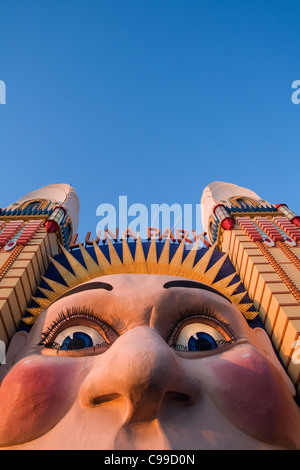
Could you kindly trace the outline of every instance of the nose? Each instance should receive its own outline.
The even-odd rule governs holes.
[[[133,329],[123,335],[113,344],[109,350],[97,357],[95,365],[83,382],[80,391],[80,398],[82,406],[87,407],[99,406],[119,397],[125,399],[127,406],[127,414],[125,422],[149,421],[156,418],[163,399],[177,400],[187,405],[194,404],[200,397],[200,382],[184,365],[184,360],[178,356],[153,328],[141,326]]]

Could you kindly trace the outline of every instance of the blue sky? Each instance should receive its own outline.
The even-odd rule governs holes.
[[[300,79],[300,2],[296,1],[108,0],[0,0],[0,79],[6,83],[6,105],[0,105],[1,207],[6,206],[31,190],[50,183],[69,183],[77,190],[81,203],[79,232],[83,237],[87,231],[95,232],[98,221],[96,210],[101,203],[118,204],[118,195],[127,195],[128,204],[141,203],[148,207],[155,203],[198,204],[205,185],[213,181],[226,181],[250,188],[271,203],[285,202],[300,215],[299,184],[300,106],[291,103],[292,81]]]

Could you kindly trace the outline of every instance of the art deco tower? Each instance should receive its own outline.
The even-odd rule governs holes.
[[[67,184],[57,184],[45,186],[27,194],[6,208],[0,210],[0,339],[7,345],[18,327],[22,316],[36,290],[49,264],[48,255],[53,256],[59,252],[59,243],[68,249],[73,234],[77,231],[79,211],[79,201],[75,190]]]
[[[231,261],[241,279],[261,318],[274,346],[297,389],[299,396],[300,388],[300,355],[299,351],[300,343],[300,218],[284,204],[272,205],[250,190],[235,185],[222,182],[213,182],[206,187],[202,196],[202,220],[203,226],[211,243],[215,243],[219,250],[228,253]]]

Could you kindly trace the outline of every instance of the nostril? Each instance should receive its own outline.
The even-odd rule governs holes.
[[[165,399],[175,401],[184,403],[188,404],[192,404],[196,401],[190,395],[183,393],[179,392],[175,392],[169,391],[170,392],[166,392],[164,396]]]
[[[91,405],[96,407],[97,406],[109,404],[113,401],[118,399],[122,396],[120,394],[116,393],[110,393],[112,394],[101,395],[92,399],[91,401]]]

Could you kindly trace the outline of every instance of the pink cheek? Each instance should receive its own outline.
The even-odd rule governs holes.
[[[30,441],[44,434],[60,421],[69,409],[77,395],[80,379],[80,371],[78,361],[52,358],[40,356],[32,356],[14,366],[4,379],[0,389],[0,446],[8,446]]]
[[[298,428],[299,423],[295,416],[289,393],[278,371],[254,349],[245,347],[226,352],[218,361],[212,361],[210,366],[214,376],[212,395],[217,405],[233,424],[247,434],[262,441],[280,445],[290,445]]]

